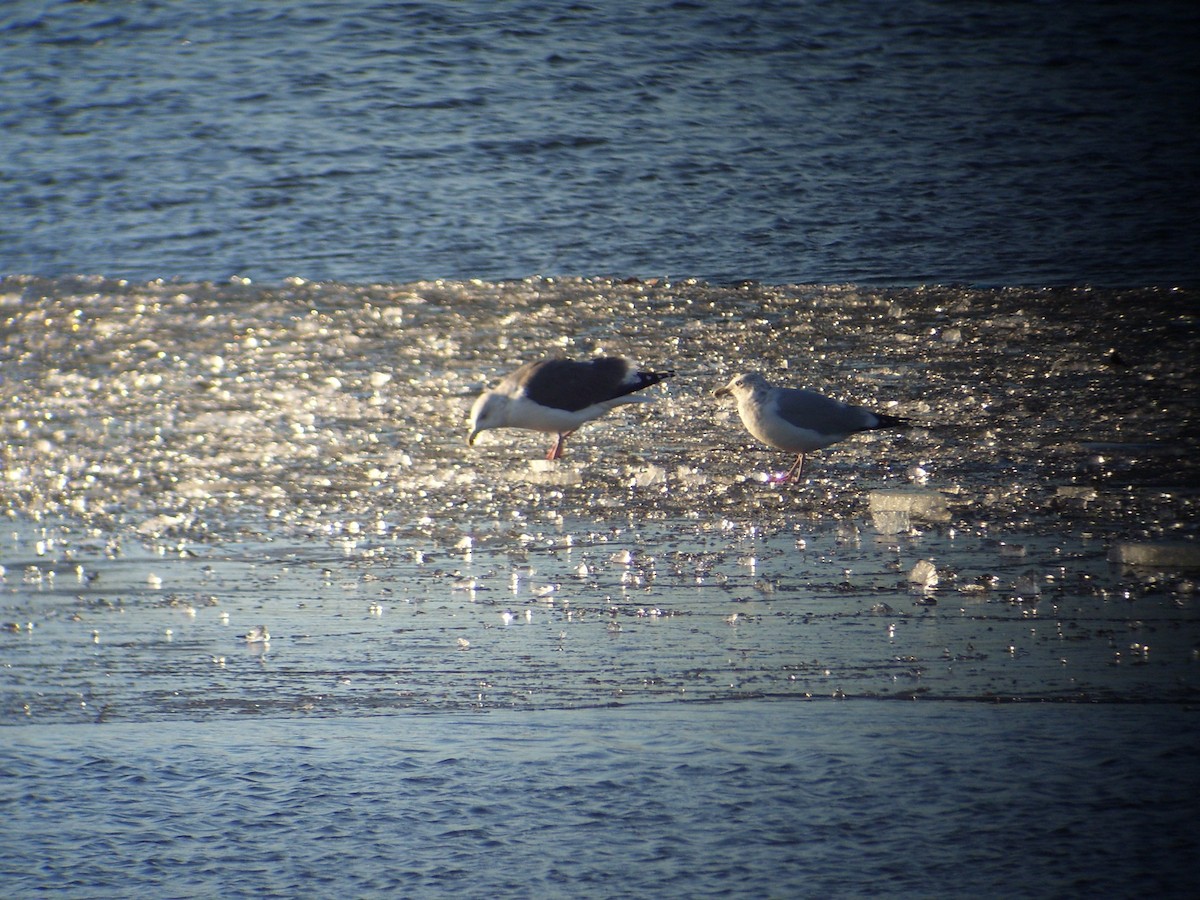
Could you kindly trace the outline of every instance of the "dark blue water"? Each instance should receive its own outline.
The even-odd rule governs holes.
[[[299,896],[508,897],[1079,897],[1191,896],[1196,852],[1197,716],[1165,708],[984,706],[930,710],[917,703],[840,704],[760,701],[682,708],[525,712],[304,722],[247,720],[238,731],[195,725],[60,727],[15,730],[0,745],[0,772],[5,780],[0,871],[9,897],[295,897]]]
[[[806,2],[407,3],[331,2],[10,2],[0,13],[0,270],[53,276],[81,271],[144,280],[162,277],[405,281],[441,277],[508,278],[536,273],[694,276],[710,280],[1143,284],[1196,282],[1200,245],[1196,165],[1200,15],[1194,3]]]
[[[48,275],[54,280],[7,279],[0,294],[3,489],[0,777],[0,891],[6,896],[969,896],[1191,896],[1197,829],[1196,713],[1184,705],[1196,665],[1194,580],[1072,582],[1078,601],[1046,580],[1042,623],[1001,592],[1027,567],[1060,579],[1079,557],[1048,558],[1018,527],[1047,518],[1072,541],[1136,523],[1150,537],[1178,534],[1196,507],[1186,480],[1194,429],[1176,413],[1195,392],[1179,364],[1195,340],[1184,293],[745,291],[573,281],[387,288],[118,285],[71,271],[130,278],[380,281],[570,273],[829,282],[1196,283],[1197,14],[1192,3],[632,3],[8,2],[0,7],[0,272]],[[462,415],[482,383],[534,348],[587,353],[600,347],[680,367],[640,437],[633,418],[588,426],[561,487],[525,463],[534,440],[511,434],[466,454]],[[747,360],[858,401],[888,397],[943,426],[895,445],[844,447],[822,459],[821,487],[786,495],[737,475],[772,463],[708,450],[742,440],[710,389]],[[865,492],[920,462],[938,487],[963,488],[969,539],[915,532],[895,548],[859,528]],[[328,526],[291,555],[249,555],[235,577],[164,524],[178,520],[218,536]],[[502,630],[497,612],[551,576],[582,617],[559,623],[540,600],[533,622]],[[939,607],[916,605],[903,572],[932,554],[948,585]],[[607,549],[641,509],[668,531],[621,564]],[[544,553],[575,503],[594,537],[563,565]],[[695,556],[671,510],[684,509],[728,544]],[[998,696],[1112,698],[1116,703],[968,703],[977,682]],[[983,599],[952,588],[996,571],[1006,586]],[[276,634],[268,655],[237,637],[261,621]],[[869,608],[885,596],[896,609],[896,642]],[[699,702],[647,702],[685,679]],[[995,537],[1030,543],[1030,557],[1004,558]],[[633,610],[658,602],[675,615],[652,624]],[[1123,311],[1139,304],[1158,310],[1138,331]],[[942,690],[935,702],[912,680],[921,667]],[[775,598],[755,594],[759,575],[782,580]],[[606,628],[613,602],[625,609],[618,634]],[[688,564],[722,577],[700,588]],[[58,545],[49,523],[73,515]],[[455,590],[464,570],[483,590]],[[731,603],[754,617],[728,625]]]

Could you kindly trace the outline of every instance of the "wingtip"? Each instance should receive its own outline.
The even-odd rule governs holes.
[[[917,427],[910,419],[902,417],[883,414],[875,414],[880,423],[877,427],[882,428],[909,429]]]

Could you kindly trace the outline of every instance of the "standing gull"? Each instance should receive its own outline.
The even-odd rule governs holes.
[[[798,454],[796,462],[783,480],[787,481],[799,478],[803,471],[806,453],[827,447],[857,432],[883,428],[910,428],[911,424],[902,418],[873,412],[863,407],[846,404],[811,391],[773,386],[759,373],[741,373],[713,393],[715,397],[733,396],[737,399],[739,415],[746,429],[756,438],[776,448]]]
[[[649,398],[631,395],[674,375],[673,370],[659,373],[642,371],[623,358],[603,357],[584,362],[561,359],[550,359],[527,363],[501,380],[494,389],[484,392],[476,401],[471,411],[468,444],[472,446],[480,431],[503,427],[520,428],[556,434],[558,438],[547,454],[547,459],[561,459],[565,439],[585,422],[600,417],[619,405],[650,402]]]

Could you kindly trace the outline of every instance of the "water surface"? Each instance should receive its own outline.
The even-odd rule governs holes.
[[[127,896],[287,896],[328,894],[491,897],[552,896],[958,896],[996,891],[1017,897],[1188,895],[1195,851],[1196,716],[1141,706],[953,706],[758,701],[635,709],[394,716],[303,722],[243,718],[234,730],[202,724],[63,726],[12,731],[0,751],[0,768],[12,787],[5,803],[6,886],[10,896],[122,897]]]
[[[25,277],[0,281],[2,505],[0,549],[0,765],[9,788],[0,833],[9,896],[170,896],[322,894],[432,896],[958,896],[1004,889],[1011,896],[1190,896],[1196,829],[1196,704],[1200,649],[1193,570],[1127,568],[1108,561],[1118,544],[1196,543],[1195,381],[1181,361],[1196,358],[1195,297],[1183,290],[872,288],[589,279],[349,285],[291,280],[282,285]],[[560,463],[546,463],[544,436],[499,430],[467,448],[465,414],[476,392],[526,357],[615,352],[678,371],[646,404],[580,428]],[[750,363],[773,377],[912,418],[919,428],[855,438],[814,455],[801,485],[778,484],[791,459],[755,445],[710,391]],[[870,498],[883,489],[937,499],[923,514],[877,516]],[[271,641],[245,640],[260,625]]]
[[[357,282],[449,277],[498,279],[543,274],[697,277],[712,281],[1037,284],[1196,284],[1200,201],[1195,172],[1198,12],[1190,2],[1022,4],[764,2],[737,9],[721,3],[610,2],[601,4],[300,2],[296,3],[85,3],[12,0],[0,14],[0,180],[0,272],[223,279],[236,274],[275,284],[288,276]]]

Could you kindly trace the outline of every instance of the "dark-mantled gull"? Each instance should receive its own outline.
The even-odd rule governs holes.
[[[737,399],[739,415],[746,429],[756,438],[776,448],[798,454],[796,461],[783,481],[798,479],[803,471],[806,453],[827,447],[857,432],[885,428],[909,428],[912,424],[903,418],[873,412],[863,407],[847,404],[808,390],[772,386],[760,373],[749,372],[736,375],[728,384],[713,392],[716,397],[733,396]]]
[[[548,359],[527,363],[501,380],[496,387],[483,393],[476,401],[471,411],[468,444],[472,445],[483,430],[506,427],[533,430],[557,435],[556,441],[547,454],[547,459],[561,459],[566,438],[584,423],[607,413],[617,406],[633,403],[650,402],[650,398],[631,395],[674,375],[674,371],[656,372],[643,371],[623,358],[603,357],[583,362],[564,359]]]

